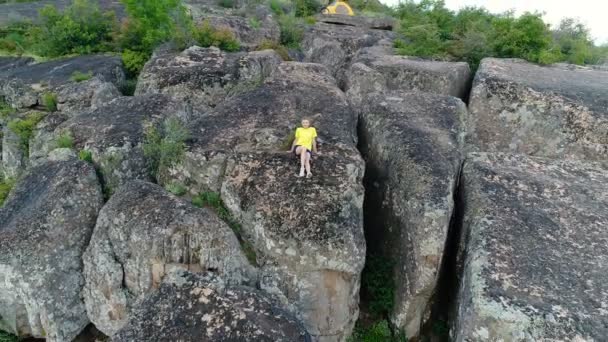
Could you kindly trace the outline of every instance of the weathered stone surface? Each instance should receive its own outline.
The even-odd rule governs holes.
[[[606,164],[550,160],[519,155],[478,153],[469,155],[463,169],[464,203],[463,237],[467,241],[463,259],[464,269],[458,301],[458,315],[454,326],[454,341],[602,341],[608,336],[608,287],[606,279],[608,272],[608,200],[606,193],[608,169]]]
[[[16,178],[27,166],[27,152],[23,145],[20,137],[5,125],[2,129],[2,142],[1,146],[2,148],[1,152],[2,152],[0,163],[1,168],[0,169],[5,178]]]
[[[470,100],[470,115],[467,121],[468,133],[466,141],[478,151],[497,151],[522,153],[535,156],[578,158],[594,160],[608,159],[608,72],[590,68],[570,66],[540,66],[528,63],[521,60],[488,58],[483,60],[475,78]]]
[[[318,64],[285,62],[259,87],[225,101],[193,125],[193,138],[183,163],[170,169],[171,182],[183,183],[191,192],[218,191],[231,213],[242,223],[245,238],[255,246],[262,274],[261,288],[276,295],[302,320],[308,331],[322,341],[342,341],[350,332],[358,315],[358,295],[361,271],[364,263],[365,245],[362,226],[363,177],[363,162],[356,149],[356,115],[326,68]],[[313,179],[295,178],[299,162],[287,151],[290,146],[289,135],[303,116],[311,116],[322,141],[321,155],[313,160]]]
[[[83,258],[86,284],[83,293],[89,317],[99,330],[111,336],[127,323],[134,302],[158,287],[166,273],[172,269],[181,268],[195,272],[212,271],[220,275],[230,284],[250,283],[255,281],[255,271],[249,264],[232,230],[211,210],[196,208],[184,200],[172,195],[157,185],[140,181],[132,181],[118,190],[100,212],[90,244]]]
[[[353,60],[354,62],[348,71],[345,86],[351,99],[358,106],[368,92],[397,91],[409,92],[413,91],[433,93],[453,96],[465,99],[469,92],[470,78],[470,69],[467,63],[461,62],[451,62],[429,61],[386,53],[388,49],[380,47],[374,47],[361,50]]]
[[[45,338],[49,341],[71,341],[89,322],[80,293],[84,283],[81,257],[92,233],[97,214],[103,204],[102,191],[93,167],[85,162],[72,159],[68,161],[51,161],[30,170],[19,182],[0,211],[0,328],[21,336],[30,336]]]
[[[0,58],[0,72],[4,71],[18,67],[20,67],[31,63],[34,62],[34,59],[30,57],[9,57],[3,56],[1,57]]]
[[[459,135],[460,123],[466,112],[466,105],[455,97],[424,93],[382,92],[368,94],[362,98],[360,109],[360,149],[366,161],[366,231],[371,234],[368,239],[368,248],[372,254],[383,255],[394,262],[395,304],[392,320],[395,325],[405,329],[408,337],[416,336],[428,312],[430,299],[436,287],[454,205],[453,198],[461,164]]]
[[[257,341],[280,342],[307,342],[312,340],[303,327],[295,318],[266,295],[251,288],[240,286],[228,286],[219,278],[212,274],[202,274],[196,275],[189,272],[172,272],[165,279],[158,290],[138,304],[130,321],[119,333],[114,336],[113,341],[151,341],[168,340],[177,341]]]
[[[41,98],[44,93],[51,92],[57,92],[62,87],[74,82],[71,78],[74,72],[90,73],[102,81],[113,83],[118,86],[124,81],[125,77],[120,57],[101,55],[87,55],[41,63],[31,64],[0,71],[0,95],[15,108],[28,108],[42,103]]]
[[[395,38],[395,33],[391,31],[369,29],[361,27],[329,24],[322,22],[318,22],[312,27],[306,30],[303,41],[301,45],[305,55],[305,61],[310,62],[319,63],[327,66],[332,73],[341,84],[344,81],[346,72],[350,64],[352,59],[360,49],[373,46],[384,40],[391,40]]]
[[[111,100],[121,96],[121,94],[117,87],[112,83],[102,81],[96,77],[85,81],[67,84],[57,89],[57,109],[63,112],[74,115],[86,110],[92,109],[93,110],[111,101]]]
[[[60,134],[70,134],[74,140],[74,148],[78,150],[85,149],[91,151],[94,162],[99,168],[103,177],[104,184],[111,190],[128,180],[135,179],[150,180],[149,169],[142,148],[145,135],[145,127],[154,125],[159,127],[167,118],[176,118],[183,122],[190,120],[191,112],[185,109],[183,104],[161,94],[151,94],[146,96],[124,97],[116,98],[107,104],[91,111],[87,111],[68,120],[59,125],[54,129],[52,134],[45,133],[48,129],[36,135],[33,145],[40,149],[32,152],[37,156],[43,156],[56,147],[52,144]],[[54,126],[51,121],[49,129]]]
[[[208,48],[202,48],[193,46],[178,54],[160,54],[147,63],[139,77],[136,94],[162,93],[170,96],[177,100],[186,102],[193,106],[204,109],[215,106],[227,97],[257,86],[262,83],[265,77],[281,62],[281,58],[272,50],[247,53],[226,53],[214,47]]]
[[[361,27],[371,29],[375,29],[386,30],[391,31],[396,23],[395,19],[391,17],[386,17],[376,16],[372,17],[364,16],[332,15],[319,14],[314,18],[318,21],[330,24],[352,26]]]

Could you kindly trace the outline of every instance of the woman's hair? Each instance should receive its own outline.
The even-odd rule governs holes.
[[[302,117],[301,120],[302,121],[306,120],[307,121],[312,124],[312,119],[311,121],[310,117]]]

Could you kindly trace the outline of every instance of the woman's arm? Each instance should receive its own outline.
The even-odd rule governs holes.
[[[313,152],[316,153],[317,153],[317,139],[315,138],[313,138]]]

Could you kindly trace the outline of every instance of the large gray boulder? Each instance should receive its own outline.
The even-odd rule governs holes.
[[[0,71],[5,71],[14,68],[23,66],[34,62],[34,59],[30,57],[17,57],[1,56],[0,59]]]
[[[32,146],[37,149],[31,152],[33,156],[42,157],[55,148],[54,142],[60,135],[70,135],[73,139],[74,144],[73,148],[77,150],[87,150],[91,152],[94,163],[99,168],[106,189],[110,192],[125,182],[132,179],[151,180],[150,165],[143,152],[143,144],[145,140],[146,127],[159,127],[170,118],[174,118],[184,123],[191,119],[192,112],[182,103],[173,100],[167,96],[160,94],[152,94],[144,96],[124,97],[117,98],[94,110],[83,112],[58,125],[54,120],[61,120],[62,117],[53,116],[35,135]]]
[[[281,58],[272,50],[247,53],[226,53],[214,47],[204,48],[193,46],[180,53],[160,54],[149,61],[145,66],[139,78],[135,94],[139,95],[155,93],[165,94],[179,101],[185,102],[198,108],[206,109],[210,107],[214,107],[227,97],[259,86],[263,81],[277,65],[281,63]]]
[[[207,191],[219,192],[228,209],[243,226],[243,237],[254,246],[262,272],[261,288],[276,295],[300,319],[311,334],[323,341],[342,341],[350,334],[358,315],[358,293],[365,254],[362,220],[363,187],[361,183],[364,170],[363,162],[356,148],[356,115],[326,67],[318,64],[288,62],[281,64],[261,86],[227,100],[192,125],[193,139],[182,163],[170,169],[168,182],[181,183],[194,194]],[[313,161],[313,179],[303,179],[295,177],[299,168],[298,162],[288,150],[291,143],[289,137],[303,116],[311,116],[319,134],[322,154]]]
[[[183,272],[171,272],[164,280],[159,289],[138,303],[128,324],[113,337],[112,341],[158,341],[162,340],[183,341],[256,341],[279,342],[307,342],[312,340],[301,324],[277,303],[261,292],[244,286],[230,286],[213,274],[195,274]]]
[[[134,301],[144,297],[159,286],[164,276],[172,269],[186,269],[195,272],[212,271],[220,275],[229,284],[255,283],[255,271],[249,264],[232,229],[209,209],[200,209],[166,191],[158,185],[140,181],[132,181],[118,190],[100,212],[91,241],[83,257],[86,284],[83,291],[83,295],[89,317],[99,330],[110,336],[114,334],[128,322]]]
[[[331,14],[333,15],[319,14],[314,17],[317,21],[330,24],[360,27],[371,29],[387,30],[390,31],[396,26],[396,21],[394,18],[385,16],[354,16]]]
[[[463,172],[463,189],[464,218],[462,238],[465,242],[462,259],[464,267],[460,283],[457,318],[454,323],[453,340],[458,341],[603,341],[608,335],[608,282],[606,278],[608,274],[608,198],[605,191],[608,180],[608,165],[581,161],[550,160],[519,155],[480,153],[468,155]]]
[[[583,67],[559,65],[551,66],[539,66],[521,60],[488,58],[483,60],[475,78],[470,100],[470,115],[467,121],[467,141],[475,150],[512,152],[556,158],[564,157],[598,160],[608,159],[608,71]]]
[[[412,91],[433,93],[453,96],[463,99],[468,95],[471,75],[470,69],[467,63],[461,62],[449,62],[433,61],[410,57],[393,55],[386,46],[381,45],[370,48],[362,49],[353,59],[353,63],[347,73],[345,89],[355,105],[361,104],[366,94],[371,92],[394,91],[412,92]]]
[[[453,197],[459,175],[461,162],[459,134],[461,121],[466,113],[466,105],[460,100],[450,96],[422,93],[381,92],[368,94],[362,98],[360,110],[360,149],[366,161],[366,227],[372,235],[368,240],[368,255],[382,256],[391,260],[394,264],[395,303],[391,319],[396,326],[405,330],[409,338],[416,336],[428,316],[432,297],[436,290],[454,206]]]
[[[45,93],[61,93],[63,88],[75,82],[72,77],[75,72],[88,73],[102,81],[112,83],[118,87],[124,82],[125,76],[120,57],[101,55],[88,55],[55,60],[47,62],[31,64],[4,70],[0,69],[0,96],[15,108],[29,108],[43,103],[42,98]],[[58,99],[60,104],[63,99]],[[73,94],[71,101],[74,101]]]
[[[92,233],[96,217],[103,204],[102,191],[93,166],[74,158],[67,161],[50,161],[30,170],[19,182],[0,211],[0,329],[22,336],[45,338],[49,341],[71,341],[89,322],[81,296],[81,290],[84,283],[81,258]]]

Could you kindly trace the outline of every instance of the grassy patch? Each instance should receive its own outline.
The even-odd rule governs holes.
[[[17,342],[21,340],[16,336],[7,332],[3,331],[0,330],[0,342]],[[0,207],[2,202],[2,201],[0,197]],[[1,197],[1,192],[0,195]]]
[[[249,25],[256,30],[257,30],[261,28],[261,21],[256,18],[250,18],[249,21]]]
[[[135,78],[129,78],[120,84],[119,89],[122,95],[127,96],[133,96],[135,92],[137,84],[137,79]]]
[[[234,8],[235,6],[235,1],[233,0],[218,0],[218,5],[225,8]]]
[[[196,42],[202,47],[207,47],[214,46],[226,51],[232,52],[240,50],[240,44],[232,31],[226,28],[221,28],[217,29],[213,27],[208,20],[205,20],[197,27],[194,30],[193,36]]]
[[[44,116],[42,113],[35,112],[29,114],[23,119],[19,119],[19,118],[11,120],[8,124],[8,128],[20,138],[20,142],[22,150],[23,150],[27,156],[29,153],[29,142],[35,128],[37,124],[41,121]]]
[[[88,80],[92,78],[93,77],[93,73],[90,71],[86,73],[85,73],[78,71],[74,71],[71,76],[70,79],[75,82],[80,82]]]
[[[93,163],[92,152],[88,150],[84,149],[82,150],[80,150],[78,155],[79,159],[87,162],[92,164]]]
[[[303,25],[298,18],[288,15],[283,15],[278,18],[278,22],[280,27],[280,38],[281,44],[289,48],[299,49],[304,36],[304,29]]]
[[[175,182],[174,182],[167,184],[165,187],[166,190],[173,194],[177,196],[182,196],[186,194],[187,193],[187,189],[186,188],[183,184]]]
[[[68,148],[72,149],[74,146],[74,140],[70,132],[66,131],[67,132],[62,132],[57,138],[55,142],[55,144],[56,148]]]
[[[367,327],[357,324],[351,336],[347,340],[347,342],[408,342],[405,334],[401,332],[393,333],[387,320],[380,320]]]
[[[264,50],[271,49],[275,51],[284,61],[289,61],[291,60],[288,49],[283,45],[274,41],[266,39],[265,39],[258,45],[257,50]]]
[[[4,99],[0,98],[0,118],[6,118],[8,117],[16,111],[7,103],[6,103]]]
[[[50,112],[55,112],[57,109],[57,95],[51,92],[48,92],[43,95],[42,99],[44,107]]]
[[[236,221],[225,206],[218,193],[212,192],[205,192],[200,194],[192,199],[192,204],[199,207],[206,207],[214,210],[222,220],[228,224],[235,234],[240,244],[243,251],[250,263],[257,266],[257,259],[254,247],[247,241],[243,239],[242,228],[241,224]]]
[[[15,184],[15,180],[13,179],[4,179],[0,178],[0,207],[2,207],[9,194],[11,190],[14,186]],[[2,339],[0,334],[0,342],[2,342]]]
[[[169,118],[164,123],[162,129],[157,129],[154,125],[150,125],[146,130],[144,139],[143,150],[144,154],[147,159],[150,172],[152,177],[157,180],[165,175],[169,168],[181,162],[184,156],[186,149],[185,141],[190,138],[190,133],[177,118]]]
[[[370,312],[373,316],[378,318],[387,316],[392,312],[394,305],[394,298],[395,286],[393,276],[393,261],[385,257],[373,255],[368,255],[362,275],[362,289],[368,300],[368,305]]]

